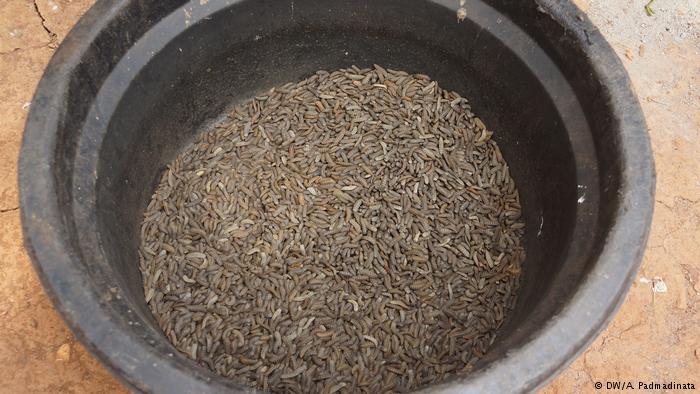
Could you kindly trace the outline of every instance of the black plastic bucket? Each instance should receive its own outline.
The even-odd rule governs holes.
[[[477,392],[513,392],[534,390],[553,377],[593,340],[617,310],[638,268],[650,224],[654,186],[653,162],[643,116],[621,64],[601,35],[573,4],[552,0],[466,0],[466,20],[458,21],[459,0],[363,0],[155,1],[117,0],[99,2],[85,15],[56,52],[36,92],[27,123],[20,159],[21,205],[26,244],[48,293],[75,334],[112,372],[134,390],[165,393],[195,393],[245,390],[207,371],[176,351],[162,334],[145,304],[138,264],[139,229],[142,213],[163,169],[206,123],[215,120],[233,103],[280,84],[300,80],[319,69],[379,65],[428,75],[446,88],[463,94],[493,130],[519,188],[525,216],[527,257],[519,303],[489,352],[469,376],[436,386],[431,390]]]

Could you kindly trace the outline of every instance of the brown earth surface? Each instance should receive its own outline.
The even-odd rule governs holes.
[[[624,304],[610,325],[584,354],[542,391],[546,393],[595,391],[594,383],[612,381],[657,381],[693,382],[700,389],[700,180],[700,6],[700,0],[658,0],[653,3],[654,15],[648,16],[643,8],[648,0],[576,0],[578,4],[601,30],[617,52],[629,72],[648,122],[658,174],[656,203],[651,235],[641,270]],[[34,89],[54,49],[78,19],[92,4],[93,0],[0,0],[0,188],[0,366],[0,392],[82,393],[127,392],[75,339],[54,310],[42,288],[23,247],[19,216],[17,184],[17,160],[24,124]]]

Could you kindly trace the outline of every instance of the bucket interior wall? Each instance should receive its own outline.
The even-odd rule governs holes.
[[[528,338],[566,302],[589,267],[593,239],[598,232],[598,211],[612,210],[612,199],[605,208],[598,205],[599,172],[596,147],[606,125],[602,120],[598,131],[588,129],[594,102],[586,86],[566,81],[578,66],[557,62],[557,55],[533,39],[516,22],[525,15],[506,15],[508,7],[499,10],[479,1],[468,1],[469,16],[459,24],[455,13],[439,3],[420,0],[296,1],[243,1],[217,11],[193,8],[190,13],[172,12],[144,33],[146,27],[124,24],[139,40],[128,50],[105,38],[103,47],[97,46],[91,63],[74,76],[75,88],[85,89],[85,81],[95,81],[91,88],[94,102],[80,133],[65,140],[76,145],[62,149],[64,171],[81,159],[80,153],[93,145],[97,166],[95,231],[113,278],[135,318],[151,332],[160,331],[144,302],[138,252],[142,215],[166,165],[207,127],[221,117],[230,106],[279,85],[300,80],[321,69],[330,71],[353,65],[368,67],[375,63],[390,68],[428,75],[444,88],[461,93],[493,132],[519,189],[526,226],[525,245],[527,253],[518,303],[500,332],[492,348],[477,368],[482,368]],[[165,15],[173,5],[154,5],[152,9],[134,9],[134,16]],[[79,212],[81,201],[76,199],[78,184],[65,184],[65,196]],[[174,34],[176,24],[189,24],[186,32]],[[168,347],[167,339],[161,335],[153,346]],[[582,188],[586,190],[586,205],[579,204]],[[81,224],[75,224],[75,232],[82,233]],[[80,99],[70,105],[80,108]]]

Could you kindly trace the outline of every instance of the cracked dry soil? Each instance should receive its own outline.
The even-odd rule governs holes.
[[[664,0],[654,2],[654,16],[647,16],[644,10],[645,0],[576,0],[611,43],[629,72],[648,122],[657,168],[657,201],[651,235],[641,270],[624,304],[610,325],[584,354],[542,391],[547,393],[592,392],[595,381],[633,380],[683,380],[695,378],[696,388],[700,383],[700,182],[700,155],[700,60],[700,0]],[[0,0],[0,179],[0,337],[0,392],[69,393],[108,393],[127,392],[75,339],[62,322],[43,291],[22,244],[17,187],[17,161],[24,124],[33,91],[55,47],[94,1],[88,0]],[[649,279],[662,277],[669,291],[654,294]]]
[[[46,24],[46,20],[43,16],[39,8],[38,4],[36,0],[33,1],[35,11],[36,11],[37,16],[41,19],[41,25],[50,38],[51,43],[52,42],[57,38],[57,34],[53,32],[48,28]]]

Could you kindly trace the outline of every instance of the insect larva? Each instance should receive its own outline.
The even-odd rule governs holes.
[[[288,373],[283,374],[279,377],[282,379],[289,379],[297,376],[303,372],[307,369],[307,365],[304,365]]]
[[[466,373],[497,339],[496,333],[515,304],[524,257],[522,207],[508,166],[484,121],[472,114],[468,100],[439,86],[426,75],[386,69],[377,65],[371,68],[354,67],[333,72],[319,71],[306,80],[269,90],[233,108],[226,119],[203,134],[168,165],[145,211],[140,233],[139,263],[145,300],[164,333],[179,351],[220,375],[241,384],[272,392],[409,391]]]

